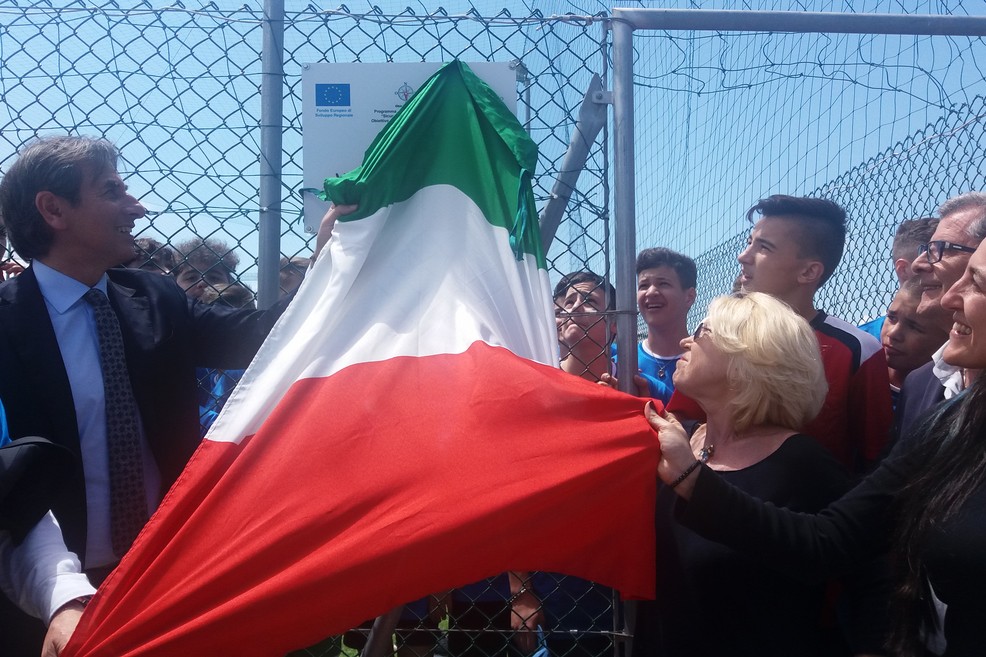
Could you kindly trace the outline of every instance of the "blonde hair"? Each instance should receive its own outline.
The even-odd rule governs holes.
[[[710,303],[707,323],[712,343],[729,358],[726,381],[735,394],[731,402],[736,431],[766,424],[798,430],[815,418],[823,405],[828,388],[817,339],[809,323],[782,301],[764,293],[751,292],[719,297]]]

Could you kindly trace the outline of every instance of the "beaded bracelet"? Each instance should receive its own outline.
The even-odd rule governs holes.
[[[709,445],[703,448],[700,452],[699,458],[682,472],[669,486],[672,489],[676,488],[680,484],[699,467],[710,459],[714,452],[714,445]]]
[[[701,466],[702,462],[696,459],[694,463],[687,468],[669,485],[672,490],[679,485],[698,468]]]

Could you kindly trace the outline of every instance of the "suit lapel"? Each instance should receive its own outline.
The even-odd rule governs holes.
[[[139,364],[140,355],[149,351],[154,347],[156,341],[154,333],[149,300],[145,295],[137,294],[134,289],[115,282],[111,279],[107,283],[108,297],[118,316],[126,350],[128,365],[132,373]]]
[[[70,384],[47,309],[32,268],[0,287],[0,329],[11,350],[10,357],[20,365],[15,371],[29,389],[44,392],[43,408],[50,413],[50,419],[55,429],[55,435],[46,437],[69,448],[75,453],[80,453],[78,427]],[[12,373],[7,371],[4,376],[11,377]],[[16,409],[12,409],[12,416],[16,416]]]

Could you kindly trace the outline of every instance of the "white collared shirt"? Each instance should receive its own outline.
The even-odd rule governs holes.
[[[964,390],[965,386],[963,372],[962,368],[953,366],[945,362],[943,355],[946,347],[948,343],[947,342],[932,355],[933,364],[933,372],[942,384],[944,388],[944,399],[950,399],[956,396]]]
[[[25,613],[41,619],[48,625],[55,612],[70,601],[95,594],[95,589],[81,569],[78,557],[65,546],[61,531],[52,513],[48,512],[30,532],[20,545],[15,546],[8,532],[0,531],[0,588]]]

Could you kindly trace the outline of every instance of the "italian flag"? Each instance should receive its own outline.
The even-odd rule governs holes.
[[[341,221],[293,302],[271,334],[184,472],[125,558],[92,600],[65,656],[203,655],[277,656],[337,634],[405,602],[511,570],[544,570],[580,576],[619,589],[627,598],[652,597],[654,584],[654,506],[658,444],[641,411],[645,402],[557,370],[557,338],[530,182],[537,148],[498,97],[463,64],[452,62],[432,77],[392,120],[371,146],[360,169],[325,183],[325,195],[338,203],[357,203],[360,210]]]

